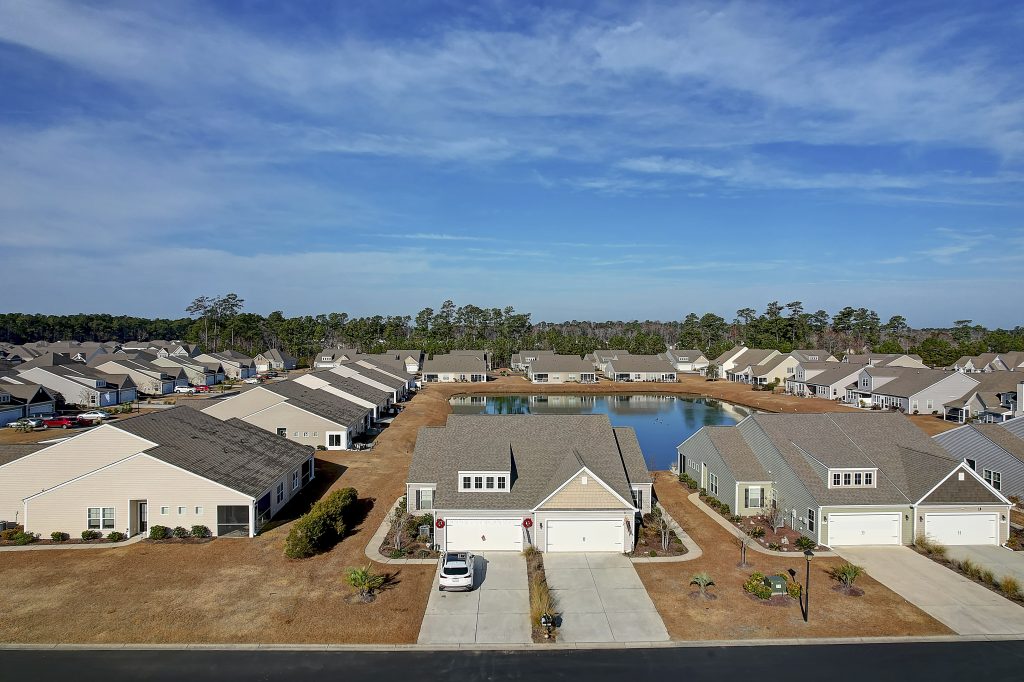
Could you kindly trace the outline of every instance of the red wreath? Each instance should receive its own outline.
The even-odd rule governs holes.
[[[533,526],[533,522],[532,518],[527,517],[526,519],[525,517],[522,523],[523,527],[528,529],[532,527]]]
[[[441,529],[445,527],[445,522],[444,520],[439,518],[435,522],[435,526],[439,529]]]

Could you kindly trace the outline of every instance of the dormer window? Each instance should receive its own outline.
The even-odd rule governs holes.
[[[829,475],[830,479],[829,484],[830,488],[853,487],[858,488],[875,487],[877,471],[876,469],[843,469],[841,470],[830,470]]]
[[[459,475],[460,484],[459,488],[460,492],[507,492],[510,472],[484,471],[479,472],[460,472]]]

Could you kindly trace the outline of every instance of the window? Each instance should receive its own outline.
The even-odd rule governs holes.
[[[842,487],[875,487],[875,470],[848,470],[830,471],[829,483],[829,487],[835,488]]]
[[[930,399],[926,401],[926,409],[931,410],[932,410],[934,405],[934,401]]]
[[[495,477],[491,476],[487,476],[486,479],[486,488],[489,489],[494,489],[495,483]]]
[[[342,445],[342,439],[341,434],[337,433],[328,434],[328,447],[335,448],[340,448]]]
[[[299,432],[294,430],[293,437],[297,438],[299,436]]]
[[[504,476],[497,476],[497,489],[502,490],[506,489],[507,478]]]
[[[842,477],[840,473],[834,473],[833,476],[833,483],[832,483],[834,487],[838,487],[842,485],[841,480]]]
[[[634,505],[638,508],[643,508],[643,491],[640,489],[632,489],[632,496]]]
[[[425,488],[427,489],[419,489],[416,494],[417,496],[417,508],[420,510],[428,510],[432,509],[433,489]]]
[[[331,356],[322,356],[321,360],[325,362],[327,362],[331,361]]]
[[[712,473],[709,473],[709,484],[708,489],[712,494],[717,496],[719,492],[718,481],[718,476]]]
[[[873,486],[873,472],[864,472],[864,486]]]
[[[863,485],[863,474],[860,472],[856,472],[854,475],[854,485],[859,486]]]
[[[184,515],[186,512],[186,507],[184,506],[178,506],[177,511],[178,515]]]
[[[300,475],[298,469],[292,473],[292,491],[298,490],[299,486]]]
[[[816,525],[815,511],[812,509],[808,509],[807,520],[807,529],[810,531],[815,531]]]
[[[478,476],[474,477],[474,488],[477,489],[482,489],[483,487],[483,477],[481,476]]]
[[[284,483],[278,483],[276,490],[276,499],[277,503],[281,503],[284,498]]]
[[[203,514],[203,507],[201,506],[196,506],[195,509],[195,514],[198,516]]]
[[[114,507],[102,507],[100,508],[88,508],[88,529],[114,529],[115,511]]]
[[[984,480],[996,490],[1000,490],[1001,486],[1001,473],[986,469],[983,472]]]
[[[844,473],[843,476],[843,485],[846,486],[850,486],[852,483],[852,474],[850,473]]]
[[[313,432],[313,437],[318,437],[318,432],[316,431]]]
[[[466,491],[491,492],[503,492],[507,491],[509,479],[509,472],[485,471],[469,471],[471,472],[459,471],[459,491]]]
[[[976,470],[976,461],[973,459],[967,459],[965,460],[967,464],[972,470]]]
[[[167,506],[161,506],[160,509],[160,514],[163,515],[168,515],[169,513],[169,507]]]
[[[745,506],[749,508],[760,508],[762,505],[762,488],[758,486],[747,487]]]
[[[303,436],[304,438],[308,438],[309,436],[309,432],[303,432]]]
[[[471,487],[471,477],[469,476],[464,476],[462,479],[462,485],[463,489],[470,489]]]

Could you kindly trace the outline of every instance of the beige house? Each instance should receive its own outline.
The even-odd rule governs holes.
[[[607,415],[450,415],[444,427],[424,427],[419,432],[407,481],[408,508],[415,513],[434,513],[434,543],[447,550],[483,550],[520,551],[531,545],[544,552],[630,552],[634,546],[638,515],[650,511],[651,479],[633,429],[612,427]]]
[[[698,350],[694,349],[669,349],[665,354],[666,359],[671,362],[677,371],[684,373],[703,373],[710,363],[704,354]]]
[[[629,354],[606,360],[604,373],[605,377],[617,382],[677,382],[677,371],[673,365],[661,355],[637,355]]]
[[[257,372],[262,373],[274,370],[292,370],[296,368],[297,364],[296,358],[276,348],[273,348],[257,355],[253,359],[255,366]]]
[[[228,350],[219,352],[203,353],[195,356],[195,359],[205,363],[219,363],[226,377],[241,380],[252,377],[256,375],[256,367],[253,359],[240,353]]]
[[[117,531],[130,535],[147,532],[152,525],[192,527],[201,524],[218,536],[252,536],[315,476],[313,450],[274,436],[238,420],[220,421],[189,408],[175,408],[100,426],[53,445],[23,455],[0,465],[0,519],[22,523],[27,531],[45,537],[56,530],[75,536],[85,529],[106,533]]]
[[[436,354],[423,363],[422,379],[423,383],[481,382],[487,382],[487,364],[483,355],[477,355],[460,352],[454,352],[447,354]]]
[[[541,355],[532,359],[527,366],[527,376],[531,382],[536,384],[543,383],[596,383],[597,379],[596,371],[591,363],[582,359],[576,355],[553,355]]]

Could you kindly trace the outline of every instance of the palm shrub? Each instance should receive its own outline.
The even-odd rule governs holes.
[[[355,589],[360,596],[367,599],[372,596],[374,592],[382,588],[386,581],[386,576],[375,573],[371,570],[369,565],[361,568],[350,568],[345,571],[345,582]]]
[[[795,546],[802,550],[809,550],[814,548],[817,544],[812,539],[805,536],[801,536],[795,540]]]
[[[864,570],[862,567],[853,564],[848,561],[838,566],[834,567],[830,570],[830,576],[834,579],[840,582],[843,586],[848,588],[853,586],[854,582],[863,574]]]
[[[758,539],[765,537],[766,532],[764,528],[759,526],[754,526],[756,527],[750,529],[747,533],[751,538]]]
[[[706,572],[700,572],[692,576],[689,584],[697,586],[701,595],[706,595],[707,588],[715,585],[715,584],[710,575]]]

